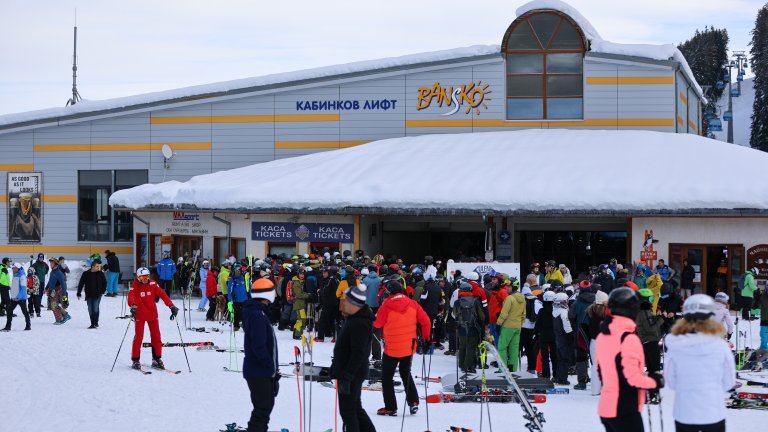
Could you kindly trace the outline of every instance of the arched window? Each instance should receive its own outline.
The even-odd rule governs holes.
[[[569,17],[554,11],[538,11],[524,15],[513,22],[505,34],[502,44],[502,49],[506,58],[506,73],[507,119],[514,120],[547,119],[583,119],[583,59],[586,46],[581,30]]]

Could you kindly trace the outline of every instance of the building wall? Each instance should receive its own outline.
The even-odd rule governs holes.
[[[502,58],[475,60],[456,65],[419,67],[404,71],[369,75],[235,97],[194,101],[170,108],[138,113],[120,113],[102,118],[77,120],[65,125],[34,128],[23,132],[0,133],[0,147],[4,155],[1,171],[43,171],[44,233],[41,245],[0,245],[0,253],[24,256],[38,251],[85,256],[108,248],[118,251],[122,259],[130,259],[130,244],[79,242],[77,236],[78,171],[105,169],[148,169],[150,183],[170,180],[185,181],[192,176],[284,158],[354,146],[375,140],[413,135],[544,128],[643,129],[675,132],[675,73],[671,67],[608,59],[587,55],[584,62],[584,119],[568,121],[505,121],[505,65]],[[456,113],[447,115],[455,106],[450,97],[451,89],[461,88],[479,103],[474,109],[464,102]],[[161,148],[166,143],[175,154],[165,170]],[[7,226],[7,207],[5,198],[0,205],[0,222]],[[7,229],[0,229],[0,241],[7,243]],[[330,102],[358,105],[350,107],[329,106]],[[442,95],[428,100],[424,95],[432,92]],[[688,99],[692,105],[697,98],[689,91]]]

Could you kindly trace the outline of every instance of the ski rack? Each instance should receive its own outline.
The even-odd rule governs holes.
[[[496,359],[502,372],[518,397],[519,403],[523,409],[524,413],[524,419],[528,422],[524,425],[530,432],[539,431],[543,431],[543,424],[545,421],[543,413],[539,412],[537,408],[531,405],[524,391],[519,386],[502,360],[498,351],[494,345],[484,341],[480,343],[485,346],[487,351],[491,353]]]

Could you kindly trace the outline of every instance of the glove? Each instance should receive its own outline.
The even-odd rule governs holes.
[[[656,382],[656,386],[654,390],[658,390],[664,387],[664,379],[662,374],[658,372],[654,372],[649,376]]]
[[[234,309],[233,302],[228,302],[227,305],[227,309],[230,314],[232,314],[234,313]]]
[[[346,395],[352,394],[351,393],[351,385],[350,381],[342,379],[338,380],[337,381],[339,394]]]
[[[138,306],[134,305],[130,307],[130,313],[132,317],[135,317],[137,311],[137,307]]]
[[[432,341],[430,340],[425,340],[421,342],[421,349],[422,353],[428,354],[432,348]]]
[[[177,307],[173,306],[170,307],[171,313],[170,320],[174,320],[177,315],[179,310]]]
[[[77,299],[80,300],[81,300],[81,294],[78,293],[77,295]]]
[[[279,381],[281,377],[281,376],[278,372],[275,377],[273,379],[273,397],[277,397],[279,392]]]

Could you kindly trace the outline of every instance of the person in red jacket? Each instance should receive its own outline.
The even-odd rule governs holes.
[[[209,301],[209,308],[206,314],[206,321],[214,321],[214,317],[217,306],[218,280],[218,268],[215,265],[208,270],[205,286],[205,295]]]
[[[430,340],[431,322],[428,316],[417,302],[407,297],[401,284],[394,280],[390,280],[387,285],[387,290],[391,295],[381,304],[372,327],[383,329],[384,352],[382,360],[382,387],[385,406],[377,411],[378,415],[397,416],[397,403],[395,397],[393,378],[395,369],[399,367],[400,376],[406,392],[410,413],[415,415],[418,410],[419,399],[416,387],[410,372],[413,355],[418,347],[417,331],[420,326],[420,335],[423,342],[422,352],[428,352],[430,348]]]
[[[144,331],[144,322],[149,326],[153,353],[152,368],[165,369],[162,360],[162,344],[158,319],[158,314],[155,297],[161,298],[171,311],[171,320],[175,320],[178,310],[163,289],[154,281],[150,280],[150,272],[146,267],[140,267],[136,273],[136,278],[130,288],[127,301],[131,314],[135,320],[135,332],[131,356],[134,369],[142,369],[139,361]]]
[[[611,291],[608,302],[608,315],[601,325],[600,333],[596,340],[596,364],[603,386],[598,405],[598,413],[607,432],[644,432],[641,413],[645,400],[647,390],[656,390],[663,387],[663,377],[656,372],[650,376],[645,374],[645,358],[641,341],[636,332],[636,319],[639,309],[640,301],[636,293],[631,288],[623,287]]]
[[[500,315],[504,302],[508,295],[507,285],[505,285],[506,275],[498,273],[491,280],[490,296],[488,302],[488,307],[490,327],[490,333],[494,339],[494,345],[498,347],[499,336],[501,331],[496,324],[499,315]]]

